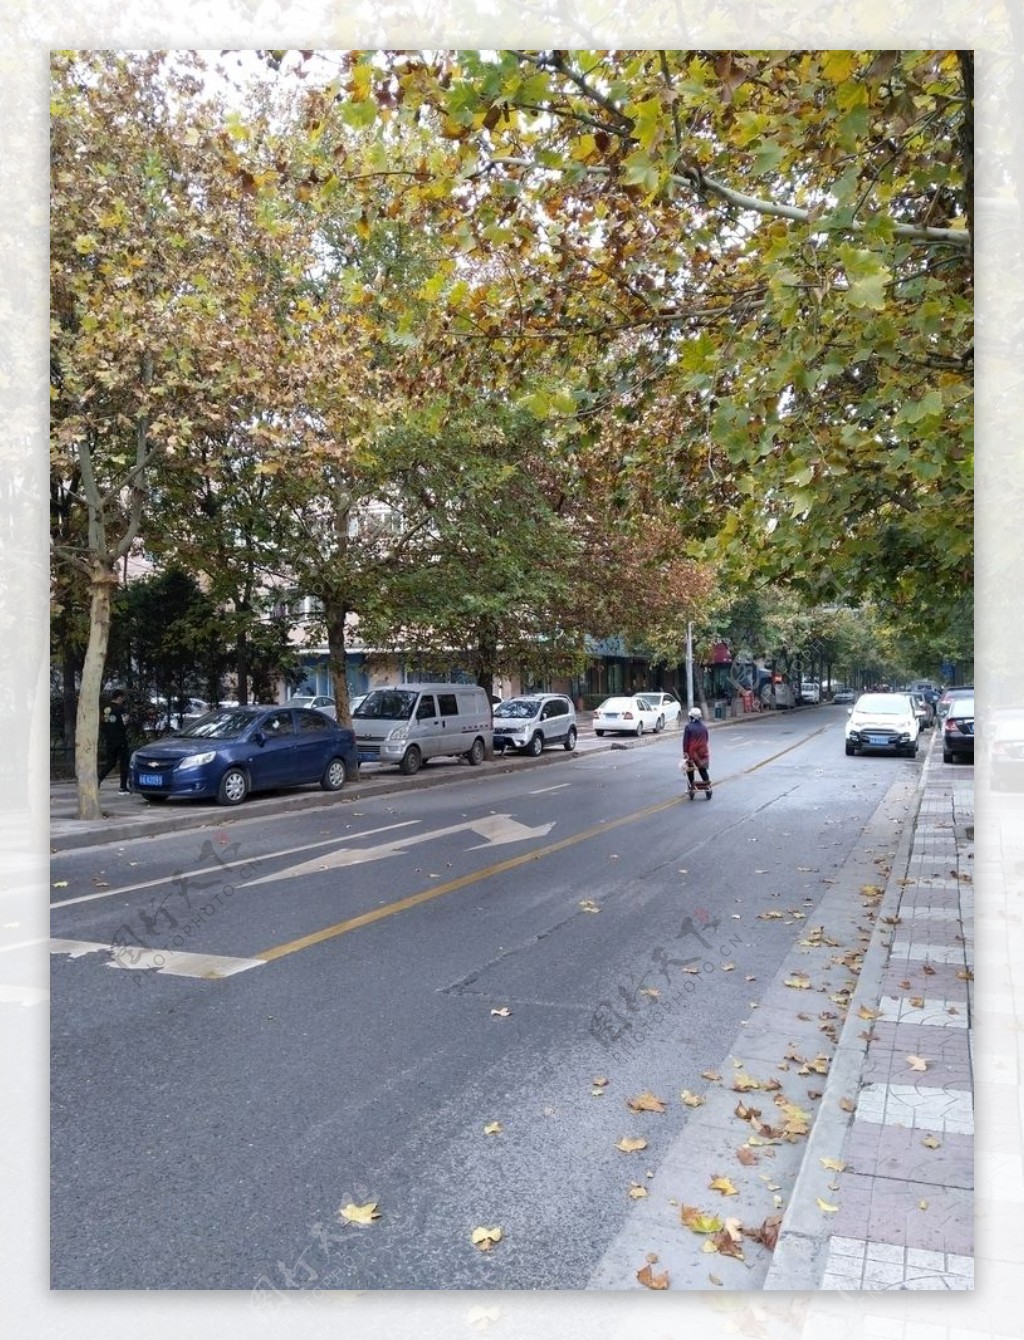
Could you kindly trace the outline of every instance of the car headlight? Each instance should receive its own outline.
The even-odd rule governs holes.
[[[198,754],[187,756],[181,760],[177,766],[179,770],[191,769],[203,766],[213,761],[216,757],[216,751],[208,751]]]
[[[386,740],[397,742],[403,741],[407,738],[408,732],[408,724],[394,728],[388,735]]]

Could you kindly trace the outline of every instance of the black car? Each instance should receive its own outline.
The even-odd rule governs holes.
[[[974,761],[974,720],[975,708],[973,696],[969,697],[957,696],[952,699],[944,717],[943,726],[943,762],[952,763],[962,758]]]
[[[323,789],[336,792],[358,769],[354,732],[337,724],[320,711],[284,706],[222,708],[208,713],[174,736],[140,747],[131,757],[131,788],[149,802],[161,802],[173,798],[216,798],[221,805],[239,805],[250,792],[318,782]]]

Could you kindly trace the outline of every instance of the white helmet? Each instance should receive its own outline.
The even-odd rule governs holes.
[[[688,715],[689,719],[695,721],[701,719],[702,714],[700,709],[696,707],[689,709]]]

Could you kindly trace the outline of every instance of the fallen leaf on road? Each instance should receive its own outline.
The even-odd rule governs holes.
[[[706,1070],[701,1073],[701,1077],[711,1081],[720,1081],[721,1077],[720,1072],[713,1070]]]
[[[649,1194],[647,1188],[640,1184],[632,1183],[627,1194],[632,1199],[646,1198]]]
[[[918,1202],[918,1208],[925,1211],[928,1207],[928,1203],[925,1199]]]
[[[728,1177],[722,1176],[713,1176],[709,1184],[709,1189],[717,1191],[724,1195],[737,1195],[738,1192],[734,1185]]]
[[[503,1129],[501,1123],[496,1121],[490,1123],[483,1128],[483,1133],[488,1135],[500,1133]]]
[[[735,967],[735,963],[726,963],[721,965],[720,966],[720,970],[724,972],[732,971]]]
[[[926,1147],[934,1149],[935,1148],[941,1147],[941,1142],[934,1134],[930,1134],[922,1139],[922,1144]]]
[[[648,1111],[658,1113],[666,1112],[666,1103],[649,1091],[645,1091],[634,1097],[627,1099],[627,1106],[634,1112]]]
[[[741,1146],[736,1152],[737,1160],[745,1166],[752,1166],[759,1164],[759,1157],[754,1151],[745,1146]]]
[[[606,1087],[609,1082],[608,1078],[604,1076],[595,1076],[592,1081],[593,1086],[598,1087]]]
[[[578,904],[583,911],[591,913],[596,913],[600,912],[601,908],[591,900],[581,900]]]
[[[922,1009],[924,1006],[924,998],[920,996],[909,997],[909,1003],[912,1008]]]
[[[690,1107],[695,1107],[705,1104],[705,1098],[685,1089],[681,1091],[680,1096],[684,1104]]]
[[[471,1234],[471,1241],[482,1251],[489,1251],[498,1242],[502,1239],[502,1231],[500,1227],[481,1227],[474,1228]]]
[[[645,987],[640,989],[639,993],[648,997],[656,1000],[660,998],[660,991],[656,988]]]
[[[491,1015],[504,1018],[510,1016],[511,1012],[507,1006],[490,1010]]]
[[[68,880],[54,882],[52,885],[53,888],[64,888],[68,887]]]
[[[881,1011],[872,1008],[862,1004],[858,1010],[858,1017],[868,1020],[873,1020],[881,1017]]]
[[[935,975],[936,969],[929,964],[927,963],[922,965],[922,972],[926,975]]]
[[[788,987],[799,989],[809,989],[810,985],[810,980],[805,974],[794,974],[784,980],[784,984]]]
[[[765,1246],[769,1251],[773,1251],[776,1246],[781,1219],[781,1215],[773,1215],[766,1218],[757,1229],[743,1229],[744,1234]]]
[[[826,1169],[838,1172],[844,1171],[847,1166],[843,1160],[826,1157],[821,1157],[820,1162]]]
[[[969,969],[962,969],[957,971],[956,976],[958,980],[973,981],[974,979],[973,972]]]
[[[683,1206],[680,1213],[681,1223],[695,1233],[706,1234],[712,1234],[720,1232],[724,1226],[722,1220],[716,1216],[693,1206]]]
[[[638,1271],[636,1275],[637,1281],[649,1289],[658,1290],[668,1289],[670,1280],[668,1270],[659,1275],[653,1275],[651,1264],[647,1264]]]
[[[733,1090],[743,1092],[760,1089],[761,1087],[761,1081],[745,1073],[742,1072],[735,1075],[731,1086]]]
[[[881,897],[884,891],[882,887],[867,884],[860,887],[860,891],[863,896],[874,899]]]
[[[783,1134],[790,1138],[807,1134],[812,1120],[811,1114],[803,1111],[799,1106],[780,1095],[774,1100],[783,1113],[785,1120],[783,1128]]]
[[[627,1153],[637,1152],[647,1147],[647,1141],[642,1138],[638,1138],[622,1137],[615,1147],[622,1152]]]
[[[839,1211],[839,1206],[830,1204],[819,1197],[816,1202],[818,1206],[823,1212],[830,1213],[834,1213]]]
[[[928,1063],[926,1059],[915,1055],[910,1055],[906,1058],[910,1069],[919,1072],[923,1072],[927,1070]]]
[[[716,1286],[723,1286],[723,1281],[713,1273],[709,1273],[708,1278],[709,1282]]]
[[[855,1110],[855,1105],[854,1101],[847,1097],[844,1097],[839,1100],[839,1106],[843,1111],[852,1112]]]
[[[758,919],[783,919],[783,913],[777,910],[773,909],[758,914]]]
[[[377,1202],[371,1202],[360,1206],[352,1203],[342,1206],[338,1212],[339,1217],[349,1223],[369,1224],[380,1218]]]

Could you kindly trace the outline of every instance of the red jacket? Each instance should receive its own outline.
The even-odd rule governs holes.
[[[687,724],[684,730],[682,745],[684,756],[697,764],[707,764],[709,760],[709,734],[706,725],[700,720],[695,721],[691,720]]]

